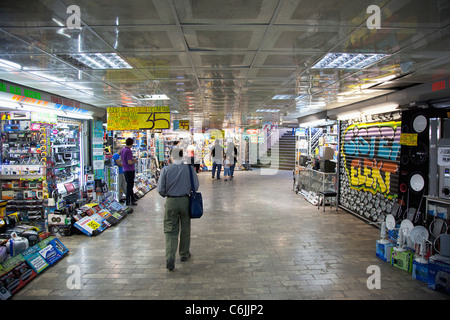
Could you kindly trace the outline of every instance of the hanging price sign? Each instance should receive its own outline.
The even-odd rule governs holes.
[[[170,106],[158,106],[156,107],[112,107],[107,109],[107,126],[108,130],[137,130],[146,129],[150,130],[157,129],[170,129]]]

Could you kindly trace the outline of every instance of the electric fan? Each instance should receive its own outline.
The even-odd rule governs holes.
[[[440,234],[446,231],[448,227],[444,219],[436,218],[430,223],[429,230],[431,235],[435,238],[439,237]]]
[[[450,234],[445,233],[441,233],[434,241],[434,242],[433,246],[437,253],[434,256],[437,260],[442,261],[448,263],[450,263]],[[439,243],[440,241],[439,250],[436,246],[436,244],[439,239]]]
[[[396,222],[394,216],[390,214],[386,216],[386,227],[389,231],[398,230],[397,243],[397,247],[394,248],[395,251],[401,252],[406,250],[404,246],[406,238],[409,236],[410,232],[413,228],[414,227],[411,221],[407,219],[403,220],[399,228],[396,228]]]
[[[423,264],[428,263],[427,259],[425,258],[426,250],[426,244],[427,242],[431,244],[431,243],[428,239],[429,235],[428,231],[425,227],[421,226],[415,226],[411,231],[409,236],[411,241],[414,243],[416,251],[415,261],[416,261]]]
[[[398,246],[399,247],[394,248],[394,250],[399,251],[405,251],[405,244],[409,236],[411,231],[414,227],[413,223],[410,220],[406,219],[401,222],[399,230],[399,237],[397,242]]]
[[[386,238],[386,232],[387,228],[386,225],[386,221],[383,221],[379,222],[373,222],[369,224],[380,224],[380,238],[378,241],[379,244],[387,244],[391,242],[387,239]]]

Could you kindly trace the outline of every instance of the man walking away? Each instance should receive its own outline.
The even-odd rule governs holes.
[[[169,271],[174,269],[175,257],[178,245],[178,236],[180,236],[179,249],[180,260],[185,261],[190,258],[191,254],[189,250],[190,246],[191,222],[189,211],[189,194],[191,190],[190,174],[188,170],[192,171],[195,190],[198,191],[199,183],[197,175],[193,167],[182,163],[183,151],[179,148],[173,148],[171,154],[172,164],[164,167],[161,171],[157,186],[157,190],[160,195],[167,198],[166,200],[164,216],[164,228],[166,247],[165,253],[166,263],[166,267]]]
[[[220,178],[220,174],[223,162],[223,158],[224,152],[223,148],[220,144],[219,140],[217,138],[214,143],[214,145],[211,150],[211,154],[213,163],[212,170],[212,179],[214,179],[215,174],[217,168],[217,180],[221,179]]]

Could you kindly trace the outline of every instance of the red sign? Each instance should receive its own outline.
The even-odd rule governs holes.
[[[446,88],[446,84],[445,80],[441,80],[443,81],[439,81],[432,84],[432,89],[433,93],[435,91],[441,90]]]
[[[258,134],[260,133],[260,129],[247,129],[246,132],[248,134]]]

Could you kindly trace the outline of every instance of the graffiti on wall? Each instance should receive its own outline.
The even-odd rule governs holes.
[[[346,172],[349,182],[349,187],[353,189],[367,191],[376,194],[380,193],[389,199],[391,199],[397,196],[400,149],[399,143],[401,130],[401,121],[391,121],[389,122],[363,123],[356,123],[348,126],[342,135],[341,154],[343,158]]]

